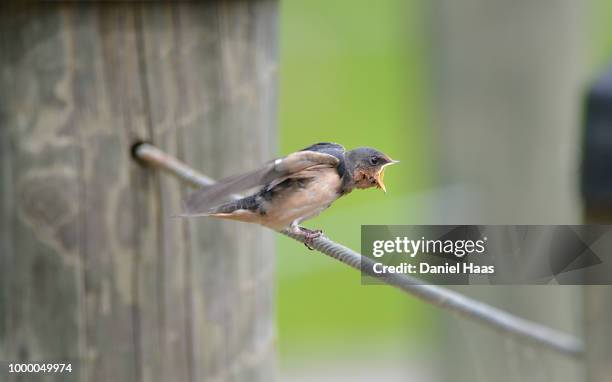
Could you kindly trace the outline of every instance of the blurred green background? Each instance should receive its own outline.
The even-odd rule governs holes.
[[[369,1],[316,1],[284,1],[281,6],[280,77],[280,152],[288,153],[320,141],[338,142],[348,148],[372,146],[401,161],[400,165],[388,169],[385,175],[386,195],[380,189],[355,192],[340,200],[319,217],[308,222],[306,226],[319,228],[335,240],[356,249],[360,246],[360,224],[385,224],[418,222],[419,207],[408,203],[406,195],[427,187],[430,181],[427,119],[426,49],[421,4],[396,0],[379,2],[375,8]],[[359,273],[281,237],[278,242],[278,323],[281,364],[299,359],[305,353],[323,356],[340,350],[364,352],[363,343],[374,342],[379,346],[409,335],[412,340],[428,331],[428,318],[418,302],[406,298],[388,287],[361,287]]]
[[[438,153],[433,150],[439,137],[433,134],[431,116],[437,108],[432,103],[432,55],[430,51],[433,28],[426,23],[431,17],[430,5],[423,1],[384,0],[375,3],[363,0],[320,0],[298,1],[285,0],[281,2],[280,23],[280,154],[285,154],[319,141],[339,142],[348,148],[365,145],[375,147],[401,161],[400,165],[387,170],[385,180],[388,190],[386,195],[379,190],[355,192],[337,202],[321,216],[308,222],[307,226],[321,229],[335,240],[355,249],[360,247],[360,224],[419,224],[428,213],[427,206],[416,203],[421,195],[436,187]],[[361,287],[358,273],[322,256],[313,253],[285,238],[278,237],[278,324],[281,367],[345,351],[347,356],[408,341],[411,345],[435,342],[434,331],[438,317],[432,309],[389,288],[378,286]],[[604,0],[592,0],[581,8],[584,56],[581,60],[585,78],[591,78],[608,64],[612,53],[612,24],[608,22],[612,11],[612,3]]]

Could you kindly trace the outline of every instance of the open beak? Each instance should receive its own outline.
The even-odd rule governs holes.
[[[378,188],[382,189],[386,194],[386,188],[383,181],[385,167],[394,164],[399,163],[399,161],[393,160],[391,160],[391,161],[383,165],[375,178],[377,186],[377,188]]]

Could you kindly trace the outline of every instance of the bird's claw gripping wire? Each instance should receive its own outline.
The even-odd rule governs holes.
[[[323,231],[321,230],[311,230],[303,227],[299,227],[300,230],[303,235],[304,239],[304,244],[309,250],[313,250],[314,239],[315,239],[323,235]]]

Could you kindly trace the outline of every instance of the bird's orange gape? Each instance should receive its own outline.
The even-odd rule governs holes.
[[[371,167],[361,168],[355,171],[354,180],[356,188],[361,189],[365,189],[369,188],[374,187],[381,189],[386,193],[386,187],[383,181],[384,177],[384,171],[387,166],[398,163],[400,162],[389,158],[385,158],[388,162],[378,167]]]
[[[390,161],[382,166],[378,172],[375,178],[376,183],[378,188],[382,189],[386,194],[386,188],[383,181],[384,175],[384,171],[387,166],[399,163],[399,161],[389,159]]]

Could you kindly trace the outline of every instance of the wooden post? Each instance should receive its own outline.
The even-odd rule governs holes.
[[[610,323],[612,319],[612,288],[608,285],[589,285],[584,288],[585,316],[584,320],[586,352],[585,358],[586,362],[586,369],[589,382],[608,382],[612,380],[612,347]],[[608,225],[612,220],[608,220]]]
[[[582,73],[580,27],[581,4],[570,0],[557,1],[553,7],[541,0],[522,2],[475,0],[460,1],[444,0],[432,3],[433,56],[436,91],[434,110],[440,139],[436,146],[442,172],[441,182],[453,195],[437,204],[444,213],[435,222],[440,224],[580,224],[580,205],[577,191],[576,166]],[[463,381],[484,380],[506,381],[527,380],[580,380],[582,373],[581,365],[558,354],[543,351],[487,331],[481,325],[446,318],[447,332],[442,336],[446,357],[443,370],[445,380]],[[461,292],[534,321],[580,336],[581,288],[568,286],[531,287],[525,286],[483,287],[460,287]]]
[[[202,219],[185,220],[171,217],[180,210],[180,198],[187,190],[173,179],[138,165],[130,156],[130,145],[139,140],[148,140],[211,176],[220,177],[251,168],[275,155],[277,3],[273,0],[243,2],[217,1],[179,4],[43,4],[0,8],[0,314],[0,360],[26,362],[49,361],[73,362],[72,374],[48,374],[47,380],[128,381],[271,381],[275,374],[275,332],[273,321],[274,234],[247,224]]]

